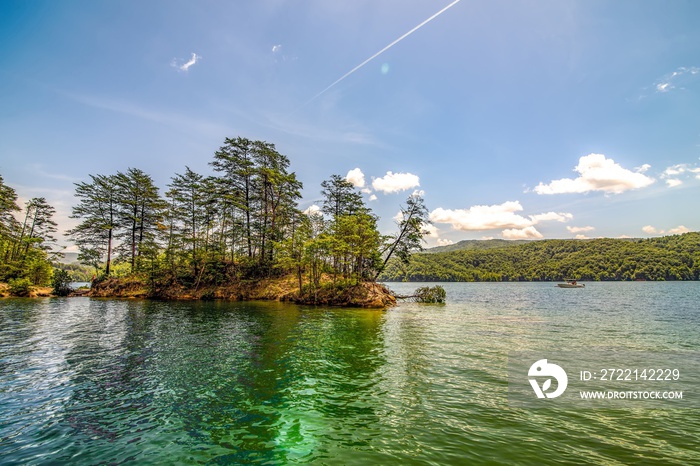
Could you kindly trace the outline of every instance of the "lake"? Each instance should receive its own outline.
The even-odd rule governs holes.
[[[508,397],[508,354],[514,351],[586,352],[593,348],[692,353],[700,350],[700,283],[696,282],[588,283],[585,289],[560,289],[549,283],[446,283],[447,305],[404,304],[385,311],[301,306],[269,302],[171,302],[77,299],[0,299],[0,456],[2,464],[360,464],[442,465],[451,464],[607,464],[656,463],[686,465],[700,462],[700,412],[695,409],[580,409],[568,408],[528,409],[511,406]],[[398,294],[407,294],[421,284],[388,284]]]

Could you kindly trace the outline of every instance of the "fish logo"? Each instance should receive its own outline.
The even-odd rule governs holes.
[[[541,359],[532,364],[528,372],[528,377],[548,377],[543,383],[540,388],[537,379],[529,378],[529,381],[538,398],[556,398],[563,394],[567,387],[568,383],[568,378],[566,372],[558,365],[552,363],[548,363],[547,359]],[[557,387],[553,392],[547,393],[551,386],[553,377],[557,382]]]

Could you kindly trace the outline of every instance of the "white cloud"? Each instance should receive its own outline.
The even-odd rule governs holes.
[[[686,233],[690,232],[690,229],[682,225],[679,225],[678,227],[668,230],[668,233],[673,235]]]
[[[700,168],[692,166],[689,164],[676,164],[665,169],[661,175],[661,179],[665,179],[666,184],[670,187],[675,187],[684,183],[680,178],[684,177],[688,178],[694,175],[696,179],[700,179]]]
[[[389,170],[384,177],[373,179],[372,186],[376,191],[380,191],[386,194],[403,191],[420,186],[420,181],[418,176],[410,173],[394,173]]]
[[[377,196],[375,194],[371,194],[369,198],[369,201],[375,201],[377,200]]]
[[[555,221],[564,222],[573,218],[573,214],[551,212],[533,215],[526,217],[517,213],[524,209],[519,201],[508,201],[502,204],[486,206],[481,205],[473,206],[468,209],[449,209],[437,208],[430,213],[430,220],[436,223],[444,223],[451,224],[454,229],[466,231],[475,231],[506,228],[521,230],[544,221]]]
[[[345,179],[352,184],[357,188],[363,188],[365,185],[365,176],[363,172],[362,172],[360,168],[355,168],[347,172]]]
[[[278,53],[277,52],[281,51],[282,45],[280,44],[276,44],[278,45],[273,45],[272,49],[270,50],[274,53]]]
[[[403,214],[400,210],[394,217],[392,217],[393,220],[398,223],[402,221],[404,218]]]
[[[515,213],[524,210],[519,201],[508,201],[502,204],[487,206],[479,205],[473,206],[468,209],[449,209],[437,208],[430,213],[430,220],[436,223],[444,223],[451,224],[454,229],[466,231],[473,231],[503,228],[523,228],[532,225],[532,220],[524,217]]]
[[[586,239],[590,239],[590,238],[583,234],[578,234],[573,238],[581,240]]]
[[[546,213],[539,214],[528,216],[532,219],[533,223],[539,223],[543,221],[551,221],[566,222],[572,219],[573,215],[570,213],[564,213],[548,212]]]
[[[536,239],[543,238],[543,235],[533,226],[529,226],[521,229],[505,229],[502,233],[503,238],[508,239]]]
[[[453,244],[453,242],[452,240],[439,238],[438,240],[437,238],[437,245],[440,246],[445,246]]]
[[[571,233],[581,233],[591,231],[595,229],[594,227],[590,226],[581,227],[567,226],[566,229]]]
[[[175,59],[174,58],[170,65],[182,71],[188,71],[190,67],[196,64],[202,57],[193,52],[191,57],[186,63],[178,64],[184,60],[182,59]]]
[[[321,212],[321,208],[317,205],[313,204],[303,211],[304,214],[309,215],[309,216],[318,214]]]
[[[427,236],[431,238],[439,238],[439,229],[433,225],[432,224],[428,224],[423,226],[424,230],[428,232]]]
[[[692,231],[683,225],[679,225],[678,227],[669,229],[668,231],[663,230],[659,230],[654,227],[650,225],[648,225],[641,228],[644,232],[651,235],[653,234],[657,234],[661,235],[665,234],[669,234],[673,235],[686,233]]]
[[[666,93],[674,89],[684,89],[684,86],[688,84],[696,77],[700,74],[700,67],[679,67],[679,68],[663,77],[655,83],[655,88],[657,93]]]
[[[411,193],[411,197],[415,198],[418,197],[424,197],[425,195],[425,191],[423,190],[414,190],[412,194]]]
[[[591,154],[581,157],[575,170],[579,175],[576,179],[566,178],[552,181],[548,184],[539,183],[533,190],[539,194],[586,193],[592,191],[600,191],[618,194],[628,190],[642,188],[654,183],[654,179],[647,176],[639,171],[635,172],[624,168],[602,154]],[[639,170],[644,171],[649,167],[642,166]]]

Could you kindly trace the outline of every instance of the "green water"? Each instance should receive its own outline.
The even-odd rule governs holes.
[[[449,302],[445,306],[407,304],[385,311],[318,308],[273,303],[204,302],[184,303],[84,299],[0,300],[0,463],[5,464],[402,464],[700,464],[700,413],[693,409],[520,409],[509,406],[507,392],[508,352],[552,348],[579,352],[595,347],[691,352],[700,350],[700,282],[686,283],[590,283],[585,289],[561,290],[550,284],[445,284]],[[390,284],[398,293],[405,293],[418,285]]]

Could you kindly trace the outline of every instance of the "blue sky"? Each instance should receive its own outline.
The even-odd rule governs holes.
[[[346,175],[364,191],[367,202],[382,219],[380,229],[389,234],[400,205],[413,191],[422,191],[434,223],[429,245],[484,238],[644,237],[700,230],[700,32],[700,3],[693,1],[569,1],[467,0],[455,1],[355,0],[346,2],[261,0],[257,1],[1,1],[0,8],[0,173],[23,199],[44,195],[58,210],[57,220],[63,229],[75,225],[68,217],[73,200],[73,183],[94,174],[112,174],[134,166],[152,175],[163,191],[172,176],[186,168],[209,174],[208,162],[225,137],[241,136],[273,142],[290,160],[304,186],[302,209],[320,202],[320,182],[334,174]]]

